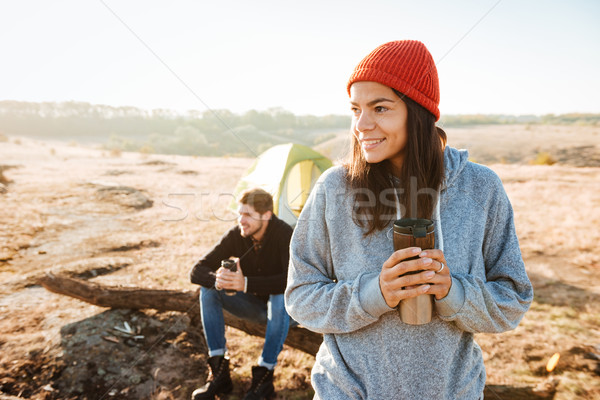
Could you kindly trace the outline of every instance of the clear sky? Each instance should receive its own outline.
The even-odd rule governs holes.
[[[81,0],[47,1],[19,0],[0,3],[0,100],[45,101],[80,101],[117,106],[134,106],[146,109],[164,108],[178,111],[226,108],[237,113],[279,106],[297,114],[349,114],[345,83],[354,66],[375,47],[390,40],[417,39],[425,43],[436,61],[440,78],[442,114],[535,114],[581,112],[600,112],[600,1],[508,0],[414,1],[251,1],[233,0],[225,1]]]

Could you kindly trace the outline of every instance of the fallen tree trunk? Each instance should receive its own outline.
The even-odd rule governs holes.
[[[176,311],[190,314],[195,321],[200,316],[199,307],[199,290],[174,290],[150,289],[135,287],[109,286],[78,279],[48,273],[40,279],[40,284],[49,291],[73,297],[88,303],[103,307],[127,309],[155,309],[161,311]],[[322,341],[322,335],[313,332],[301,327],[290,328],[285,344],[315,356]],[[226,324],[254,336],[265,337],[265,326],[250,322],[239,318],[225,311],[224,315]]]
[[[199,318],[199,291],[148,289],[136,287],[109,286],[64,276],[59,276],[49,273],[39,280],[43,287],[50,291],[72,297],[102,307],[132,309],[155,309],[161,311],[175,311],[187,313],[194,319]],[[536,387],[518,387],[503,385],[487,385],[485,389],[485,398],[501,398],[538,400],[553,399],[556,392],[557,380],[544,382]],[[322,336],[318,334],[301,327],[290,328],[285,344],[315,356],[322,341]],[[265,327],[259,324],[252,323],[238,318],[225,311],[224,315],[226,324],[254,336],[264,337]]]

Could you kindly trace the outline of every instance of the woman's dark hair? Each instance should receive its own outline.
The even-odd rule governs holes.
[[[351,139],[351,147],[348,160],[345,164],[347,172],[347,183],[355,194],[353,220],[359,226],[366,229],[365,237],[378,230],[384,229],[396,216],[396,206],[393,192],[396,191],[404,217],[419,218],[431,218],[437,197],[437,193],[443,181],[444,175],[444,150],[447,138],[445,132],[440,128],[435,126],[435,117],[426,109],[400,92],[392,89],[404,102],[407,108],[407,141],[404,150],[404,157],[398,185],[393,183],[391,163],[387,160],[377,163],[368,163],[363,156],[360,144],[353,133]]]

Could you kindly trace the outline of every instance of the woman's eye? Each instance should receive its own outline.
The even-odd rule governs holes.
[[[383,106],[379,106],[375,107],[375,112],[380,113],[388,110],[387,109],[387,108]]]
[[[354,107],[350,109],[352,110],[351,111],[353,115],[358,115],[360,114],[360,110],[358,108]]]

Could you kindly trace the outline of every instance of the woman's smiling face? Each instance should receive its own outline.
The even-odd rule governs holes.
[[[370,81],[359,81],[351,85],[350,92],[350,102],[353,115],[352,122],[352,131],[361,148],[363,155],[368,163],[378,163],[385,160],[389,160],[393,167],[394,172],[399,174],[404,158],[404,153],[407,141],[407,106],[396,93],[389,87],[379,83]]]

